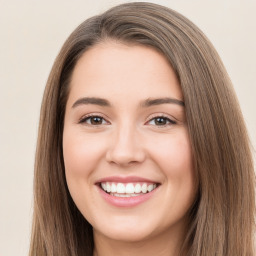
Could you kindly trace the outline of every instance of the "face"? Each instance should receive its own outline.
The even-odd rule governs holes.
[[[97,45],[85,52],[78,62],[72,75],[70,86],[70,92],[66,107],[63,138],[63,151],[67,183],[71,196],[80,211],[93,227],[95,236],[99,235],[112,239],[127,241],[138,241],[163,235],[170,236],[183,231],[187,221],[186,214],[194,200],[195,193],[194,176],[189,138],[187,130],[183,97],[178,80],[167,60],[154,49],[143,46],[129,46],[112,42]]]

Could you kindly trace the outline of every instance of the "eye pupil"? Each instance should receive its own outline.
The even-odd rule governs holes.
[[[155,124],[158,125],[165,125],[166,123],[166,118],[161,117],[157,117],[155,120]]]
[[[91,117],[91,124],[96,125],[102,124],[102,118],[100,117]]]

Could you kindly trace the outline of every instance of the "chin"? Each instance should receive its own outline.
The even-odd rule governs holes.
[[[137,242],[145,240],[150,237],[152,233],[154,233],[153,229],[151,224],[148,224],[151,222],[144,222],[144,226],[142,221],[140,221],[140,222],[126,218],[124,218],[124,220],[115,221],[111,222],[108,220],[103,221],[105,222],[98,223],[98,225],[94,225],[94,232],[99,233],[112,240],[127,242]]]
[[[104,231],[103,235],[109,239],[112,240],[130,243],[139,242],[145,240],[150,237],[149,236],[150,232],[144,231],[146,230],[141,231],[130,227],[130,230],[123,230],[125,229],[119,230],[112,230],[109,232]],[[94,232],[101,232],[100,230],[98,231],[94,230]]]

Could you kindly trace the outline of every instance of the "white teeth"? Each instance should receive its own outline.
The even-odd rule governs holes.
[[[111,188],[111,192],[113,193],[117,192],[117,188],[115,184],[116,183],[112,183]]]
[[[102,182],[101,185],[102,189],[108,193],[109,193],[114,196],[125,197],[137,196],[141,194],[144,194],[150,192],[156,188],[157,186],[157,184],[137,183],[124,183],[106,182]]]
[[[150,192],[153,190],[153,184],[151,184],[147,187],[147,191]]]
[[[125,185],[121,183],[118,183],[117,185],[116,192],[119,193],[125,193]]]
[[[144,183],[141,188],[142,192],[145,193],[147,192],[147,185],[148,184]]]
[[[102,189],[106,191],[106,183],[101,183],[101,185]]]
[[[132,183],[128,183],[126,186],[126,193],[133,194],[135,189],[133,184]]]
[[[114,193],[110,193],[110,195],[118,197],[135,197],[140,195],[142,194],[122,194]]]
[[[135,193],[141,193],[141,185],[140,184],[136,184],[135,187],[134,191],[135,189]]]
[[[110,183],[107,182],[106,186],[107,188],[107,192],[111,192],[111,187]]]

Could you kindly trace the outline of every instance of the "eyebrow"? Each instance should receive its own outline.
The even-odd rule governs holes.
[[[182,101],[174,98],[170,98],[166,97],[164,98],[160,98],[152,99],[150,98],[142,102],[141,105],[143,107],[148,107],[157,105],[166,104],[176,104],[181,106],[185,106],[185,103]]]
[[[80,105],[86,105],[90,104],[102,106],[106,107],[110,107],[111,105],[109,101],[105,99],[101,98],[91,97],[85,97],[78,99],[72,106],[72,108],[74,108]]]
[[[151,98],[147,99],[141,103],[140,104],[141,107],[147,107],[164,104],[176,104],[181,106],[185,106],[184,102],[178,99],[165,97],[166,98]],[[111,105],[109,101],[105,99],[101,98],[93,97],[85,97],[78,99],[72,106],[72,108],[74,108],[81,105],[86,105],[91,104],[106,107],[110,107]]]

